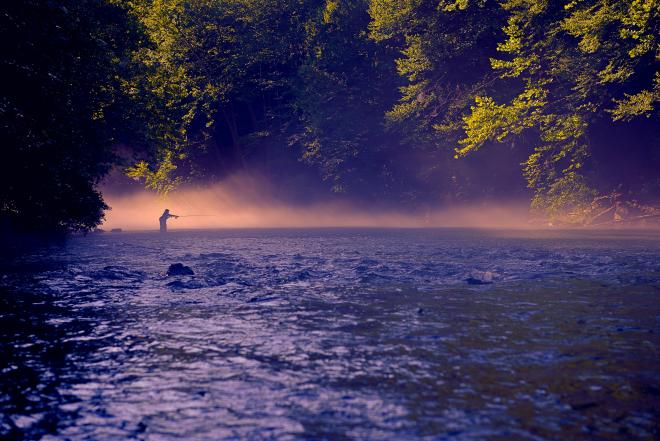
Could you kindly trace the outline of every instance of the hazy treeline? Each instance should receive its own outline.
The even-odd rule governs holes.
[[[142,180],[148,188],[167,193],[186,180],[217,180],[237,170],[258,167],[283,180],[303,163],[316,174],[319,186],[358,199],[415,207],[518,196],[530,198],[532,208],[546,216],[581,222],[601,209],[602,196],[615,193],[624,199],[652,204],[660,193],[660,149],[657,142],[660,89],[658,27],[659,10],[657,0],[500,0],[72,0],[50,1],[28,0],[3,3],[1,22],[3,42],[3,96],[0,118],[3,127],[5,160],[1,161],[0,212],[3,222],[26,229],[85,230],[97,224],[105,207],[96,185],[113,165],[125,166],[127,175]]]

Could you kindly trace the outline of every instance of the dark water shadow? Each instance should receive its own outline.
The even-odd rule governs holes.
[[[69,355],[73,353],[91,353],[99,346],[99,342],[70,341],[66,337],[88,334],[93,326],[89,321],[75,317],[72,312],[55,304],[53,296],[46,293],[34,293],[0,288],[0,385],[0,438],[9,440],[38,439],[48,434],[54,434],[77,418],[76,412],[66,410],[67,405],[76,401],[74,397],[61,395],[60,391],[63,383],[76,380],[76,363]]]

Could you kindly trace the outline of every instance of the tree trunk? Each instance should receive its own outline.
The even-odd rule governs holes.
[[[240,144],[239,136],[235,112],[234,111],[233,103],[229,103],[227,107],[223,107],[223,115],[227,124],[231,138],[233,152],[236,161],[241,167],[245,167],[245,161],[243,155],[242,148]]]
[[[258,129],[258,123],[255,112],[254,111],[253,106],[251,103],[247,103],[247,106],[250,119],[252,128],[252,131],[257,131]]]

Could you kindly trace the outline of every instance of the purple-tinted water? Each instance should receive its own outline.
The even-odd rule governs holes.
[[[636,232],[516,232],[461,230],[254,230],[90,235],[71,239],[65,246],[46,248],[4,265],[0,282],[0,437],[11,439],[201,439],[425,439],[433,440],[532,439],[657,439],[660,402],[660,236]],[[166,277],[165,270],[176,261],[192,267],[195,276]]]

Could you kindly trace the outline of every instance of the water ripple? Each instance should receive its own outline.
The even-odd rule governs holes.
[[[468,231],[426,231],[333,230],[300,232],[266,231],[101,235],[77,238],[60,248],[50,248],[5,265],[0,282],[0,436],[12,439],[256,439],[415,439],[444,440],[521,439],[652,439],[658,436],[660,320],[660,240],[653,236],[615,234],[609,237],[534,236]],[[178,261],[193,268],[193,276],[166,277],[167,266]]]

